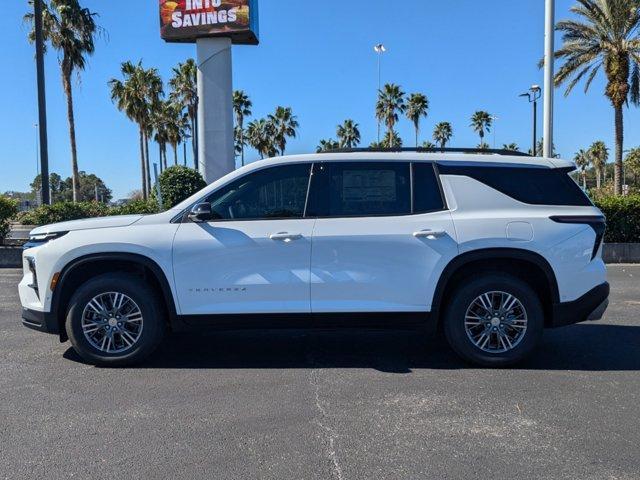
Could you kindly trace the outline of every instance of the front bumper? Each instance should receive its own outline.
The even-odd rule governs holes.
[[[608,305],[608,299],[610,291],[609,283],[605,282],[597,286],[579,298],[570,302],[560,303],[553,306],[553,312],[551,324],[552,328],[564,326],[581,322],[601,319]]]
[[[22,308],[22,322],[25,327],[39,331],[52,334],[59,334],[59,327],[57,319],[55,315],[51,313],[32,310],[27,308]]]

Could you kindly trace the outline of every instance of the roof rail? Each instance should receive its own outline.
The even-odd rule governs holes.
[[[502,149],[490,149],[468,148],[420,148],[381,148],[373,147],[371,148],[341,148],[320,152],[321,153],[369,153],[373,152],[392,153],[405,152],[428,153],[454,153],[477,154],[510,155],[511,156],[532,157],[530,154],[518,151]]]

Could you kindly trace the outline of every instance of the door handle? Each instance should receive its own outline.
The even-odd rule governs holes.
[[[427,229],[423,230],[417,231],[413,233],[413,236],[417,238],[435,238],[444,236],[447,233],[443,230],[439,229]]]
[[[276,241],[280,241],[289,242],[295,240],[301,239],[302,235],[298,233],[279,232],[277,233],[271,234],[269,238],[272,240]]]

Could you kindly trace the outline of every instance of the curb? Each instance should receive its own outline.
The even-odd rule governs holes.
[[[608,243],[604,245],[603,252],[603,260],[607,263],[613,264],[620,263],[640,263],[640,243]]]
[[[22,268],[22,247],[0,246],[0,268]]]

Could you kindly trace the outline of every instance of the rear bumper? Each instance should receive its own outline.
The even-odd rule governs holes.
[[[560,303],[553,306],[553,312],[551,326],[552,328],[559,327],[590,320],[597,320],[601,319],[608,305],[608,300],[610,289],[610,285],[606,282],[597,286],[579,298],[571,302]]]
[[[53,334],[60,334],[57,319],[54,314],[46,312],[42,312],[24,308],[22,310],[22,322],[25,327],[42,332]]]

